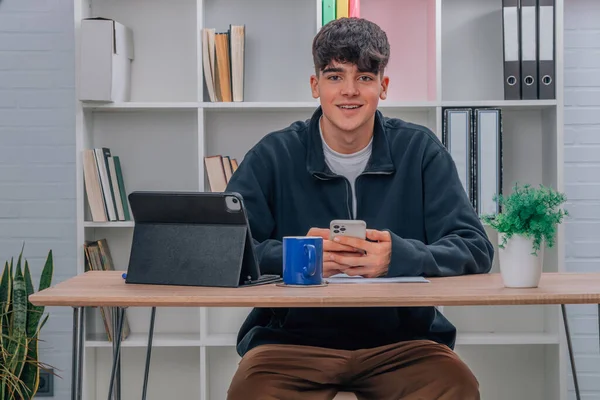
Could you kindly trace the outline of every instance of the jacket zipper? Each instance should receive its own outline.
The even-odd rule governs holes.
[[[351,195],[352,195],[349,181],[347,178],[343,177],[346,183],[346,193],[347,207],[348,211],[349,219],[354,219],[352,215],[351,204],[352,200]]]

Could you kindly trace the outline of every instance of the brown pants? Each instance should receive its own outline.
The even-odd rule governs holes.
[[[264,345],[253,348],[243,357],[233,378],[227,396],[227,400],[295,400],[332,400],[338,391],[352,391],[359,400],[480,400],[478,382],[470,370],[450,348],[432,341],[420,340],[400,343],[369,349],[350,351],[326,349],[315,347],[284,345]]]

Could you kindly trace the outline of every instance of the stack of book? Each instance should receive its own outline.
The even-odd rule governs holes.
[[[494,196],[502,194],[503,169],[502,152],[502,112],[500,108],[445,108],[443,112],[443,121],[442,142],[451,155],[455,163],[461,183],[478,215],[494,215],[500,212],[499,204],[494,200]]]
[[[229,156],[217,155],[203,157],[211,193],[212,192],[224,192],[229,181],[238,167],[238,163],[236,159]]]
[[[202,45],[203,73],[209,97],[211,102],[240,102],[244,100],[245,35],[245,25],[230,25],[229,30],[222,32],[218,32],[213,28],[202,28]]]
[[[322,26],[333,20],[344,17],[360,17],[360,0],[321,0],[322,14]]]
[[[92,221],[96,222],[117,221],[127,221],[131,219],[120,160],[119,156],[112,156],[109,148],[103,147],[104,148],[84,149],[82,155],[85,189],[89,207],[91,213]]]
[[[111,253],[106,239],[101,239],[96,241],[88,241],[84,244],[85,260],[85,271],[114,271],[115,269]],[[114,321],[113,308],[109,307],[100,307],[100,311],[104,325],[108,340],[112,342],[115,333],[113,322]],[[130,333],[130,328],[127,316],[125,311],[121,338],[126,339]]]

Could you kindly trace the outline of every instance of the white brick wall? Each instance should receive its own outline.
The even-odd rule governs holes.
[[[43,261],[49,249],[53,250],[55,261],[54,282],[62,281],[76,272],[75,210],[74,49],[72,0],[1,0],[0,5],[0,263],[17,256],[24,241],[26,255],[31,265],[36,288]],[[40,356],[42,361],[55,367],[60,378],[54,377],[56,399],[70,399],[71,339],[71,313],[69,309],[49,308],[50,318],[43,330]]]
[[[566,193],[569,199],[567,206],[571,214],[566,223],[566,266],[569,271],[596,272],[600,270],[600,0],[565,0],[565,129],[564,133],[565,157],[565,177]],[[584,400],[600,399],[600,352],[598,340],[598,314],[597,307],[591,306],[568,306],[580,388]],[[570,397],[575,400],[575,394],[571,390]]]

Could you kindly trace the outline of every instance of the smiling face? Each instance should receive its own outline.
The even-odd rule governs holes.
[[[368,72],[360,71],[356,64],[333,61],[317,74],[312,76],[310,81],[313,98],[319,98],[323,112],[322,128],[325,138],[334,150],[346,153],[356,151],[367,145],[370,140],[373,130],[374,118],[378,105],[378,101],[386,99],[389,78],[377,72]]]

